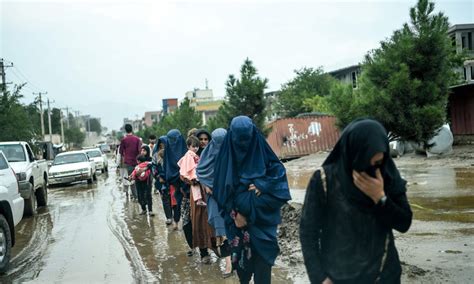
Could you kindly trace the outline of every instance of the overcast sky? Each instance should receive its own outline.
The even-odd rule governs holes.
[[[409,19],[409,9],[417,1],[280,1],[276,0],[202,1],[114,0],[10,1],[0,0],[0,57],[13,62],[16,68],[7,68],[7,81],[19,83],[28,79],[24,102],[33,102],[32,92],[46,91],[56,107],[66,107],[101,118],[102,124],[110,129],[117,129],[122,125],[124,117],[142,117],[145,111],[160,110],[163,98],[173,97],[183,99],[186,91],[205,87],[206,77],[216,97],[225,97],[225,82],[229,74],[238,74],[241,65],[247,56],[253,61],[261,76],[269,79],[269,91],[279,89],[282,84],[293,78],[295,68],[322,66],[328,71],[359,63],[367,51],[378,46],[380,42]],[[449,16],[451,24],[474,23],[474,0],[457,1],[436,1],[437,11],[442,11]]]

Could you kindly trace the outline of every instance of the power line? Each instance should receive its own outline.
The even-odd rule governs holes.
[[[23,74],[25,73],[22,73],[20,69],[15,65],[13,65],[13,67],[25,80],[25,81],[34,87],[39,90],[43,89],[39,87],[34,83],[33,82],[33,81],[28,79],[28,77]]]
[[[12,75],[18,79],[19,85],[24,83],[25,85],[24,84],[23,88],[27,89],[32,92],[36,92],[40,90],[35,88],[30,87],[30,83],[25,81],[25,79],[20,76],[15,70],[16,69],[10,69]]]

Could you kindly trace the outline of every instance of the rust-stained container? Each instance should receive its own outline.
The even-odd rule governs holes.
[[[451,119],[451,125],[452,131],[454,135],[474,135],[474,84],[468,84],[455,87],[451,89],[452,93],[450,95],[449,100]]]
[[[280,159],[286,159],[299,157],[323,151],[331,150],[336,143],[339,137],[339,131],[335,124],[337,119],[332,116],[310,116],[308,117],[280,119],[268,124],[272,129],[267,139],[272,149]]]

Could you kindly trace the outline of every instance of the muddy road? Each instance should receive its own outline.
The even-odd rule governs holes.
[[[153,205],[156,215],[152,217],[139,215],[140,210],[138,203],[127,200],[125,194],[119,188],[116,179],[115,170],[111,167],[109,174],[98,175],[98,182],[91,185],[83,183],[49,189],[49,206],[38,210],[34,217],[23,219],[16,228],[17,243],[13,249],[11,265],[7,274],[0,277],[0,283],[144,283],[195,282],[218,283],[238,283],[237,275],[223,280],[221,273],[225,264],[213,254],[213,263],[209,265],[201,264],[198,254],[192,257],[185,255],[188,250],[182,230],[174,231],[166,225],[159,195],[153,194]],[[302,266],[298,269],[286,267],[282,262],[275,266],[272,277],[274,283],[305,282]]]
[[[474,283],[474,147],[470,146],[455,147],[453,154],[442,158],[428,158],[415,154],[404,156],[395,160],[403,177],[408,181],[408,197],[414,214],[412,226],[408,232],[404,234],[395,233],[397,246],[403,266],[402,283]],[[328,153],[320,153],[285,163],[288,172],[288,176],[295,209],[289,213],[289,220],[295,220],[305,196],[305,189],[313,171],[322,164]],[[282,241],[282,248],[290,247],[292,252],[282,255],[296,266],[302,265],[302,261],[299,243],[293,246],[294,241],[289,245]],[[295,228],[288,226],[287,231],[294,232]]]

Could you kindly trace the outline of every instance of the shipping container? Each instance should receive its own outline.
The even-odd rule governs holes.
[[[273,150],[280,159],[288,159],[300,157],[322,151],[328,151],[332,149],[336,143],[339,137],[339,131],[335,124],[337,119],[332,116],[307,116],[309,117],[279,119],[269,124],[271,131],[267,138],[267,140]]]
[[[449,99],[449,108],[451,123],[451,128],[454,135],[474,135],[474,84],[467,84],[451,88],[451,93]]]

